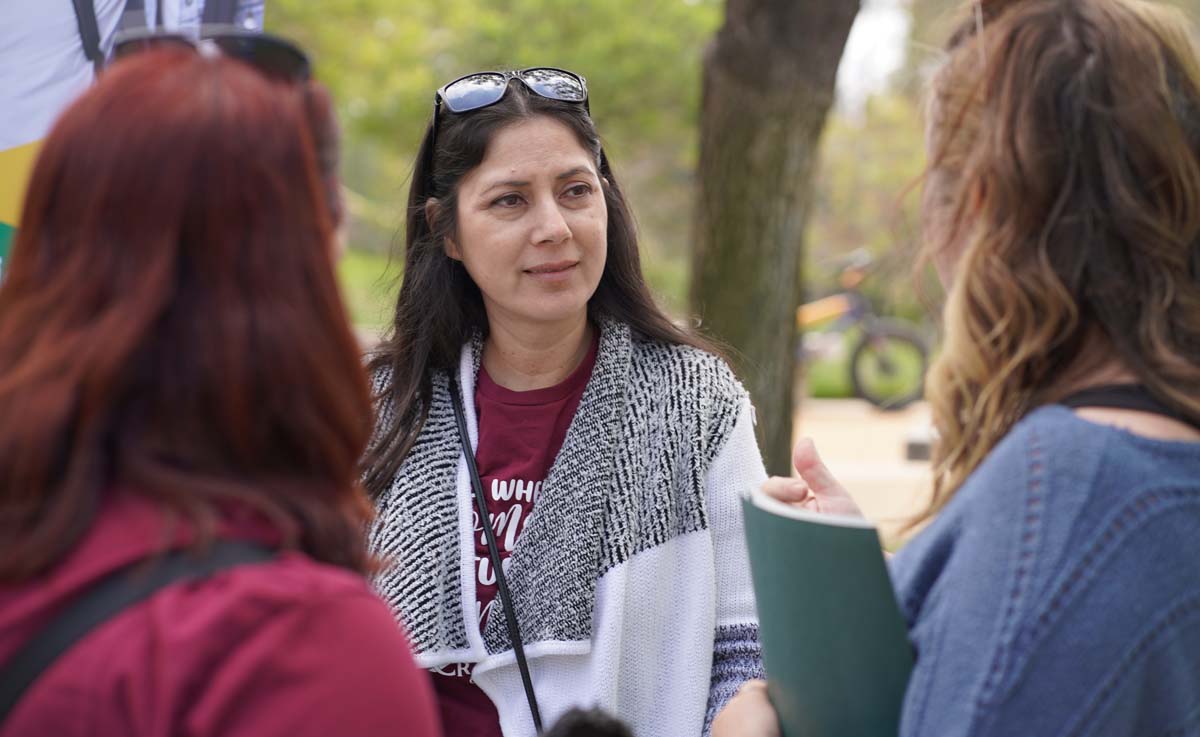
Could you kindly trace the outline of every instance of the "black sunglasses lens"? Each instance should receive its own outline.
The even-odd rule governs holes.
[[[582,81],[578,76],[561,70],[550,68],[534,68],[521,72],[520,77],[528,86],[538,94],[547,98],[570,102],[584,102],[587,98],[586,89]]]
[[[445,87],[442,93],[442,100],[450,111],[460,113],[481,108],[495,103],[503,97],[507,84],[507,79],[502,74],[482,73],[462,78]]]
[[[268,76],[291,81],[300,81],[308,79],[310,75],[310,65],[307,56],[291,44],[271,38],[257,35],[217,36],[210,39],[224,54],[249,64]]]

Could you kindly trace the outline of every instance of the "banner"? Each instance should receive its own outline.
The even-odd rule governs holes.
[[[0,2],[0,125],[0,273],[1,277],[19,219],[28,176],[35,160],[39,144],[60,112],[94,80],[94,69],[84,52],[73,3],[60,0],[53,2]],[[175,30],[199,27],[203,23],[231,23],[247,29],[262,29],[265,0],[92,0],[102,48],[107,53],[118,28],[144,25]]]

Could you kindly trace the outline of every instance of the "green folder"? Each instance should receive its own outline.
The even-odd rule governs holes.
[[[11,247],[11,243],[15,233],[15,229],[0,221],[0,277],[2,277]]]
[[[863,519],[808,512],[777,501],[755,490],[743,500],[744,521],[759,617],[760,635],[771,700],[779,715],[784,737],[896,737],[902,704],[913,663],[913,653],[889,577],[876,530]]]

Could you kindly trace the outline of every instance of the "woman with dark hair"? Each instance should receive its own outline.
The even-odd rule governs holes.
[[[642,277],[633,221],[590,118],[584,80],[571,72],[540,67],[520,72],[471,74],[442,88],[415,167],[409,202],[405,270],[391,335],[371,362],[379,404],[375,438],[366,458],[366,485],[379,507],[371,541],[376,552],[399,563],[377,578],[377,587],[409,630],[420,664],[431,669],[446,731],[458,735],[532,735],[540,714],[548,724],[572,705],[597,705],[625,720],[639,737],[699,735],[736,687],[759,672],[757,626],[740,525],[738,492],[765,479],[747,395],[725,362],[698,338],[675,326],[656,306]]]
[[[194,41],[174,37],[116,63],[63,114],[44,143],[28,190],[21,227],[0,295],[0,735],[31,735],[436,735],[438,731],[427,679],[413,664],[403,635],[364,577],[374,570],[364,539],[372,508],[358,481],[357,462],[369,438],[372,412],[368,385],[332,272],[334,231],[339,213],[333,175],[337,147],[328,97],[308,76],[303,54],[279,39],[232,35]]]
[[[941,440],[935,449],[932,505],[917,521],[930,524],[893,558],[892,576],[917,656],[902,715],[901,735],[1193,735],[1200,731],[1200,167],[1200,55],[1179,12],[1136,0],[1005,0],[970,4],[930,88],[927,136],[930,162],[923,201],[927,253],[948,287],[945,345],[926,387]],[[771,480],[767,490],[819,510],[849,511],[852,505],[805,442],[795,453],[803,480]],[[721,737],[763,737],[780,733],[760,683],[733,701],[713,731]]]

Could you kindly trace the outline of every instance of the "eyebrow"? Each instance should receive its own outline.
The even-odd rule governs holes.
[[[481,192],[486,193],[500,187],[505,187],[520,188],[529,186],[531,182],[527,180],[514,180],[495,181]],[[581,174],[592,174],[592,170],[585,166],[578,166],[559,174],[554,178],[557,182]]]
[[[556,180],[562,180],[581,174],[592,174],[592,170],[585,166],[578,166],[560,174],[556,178]]]

